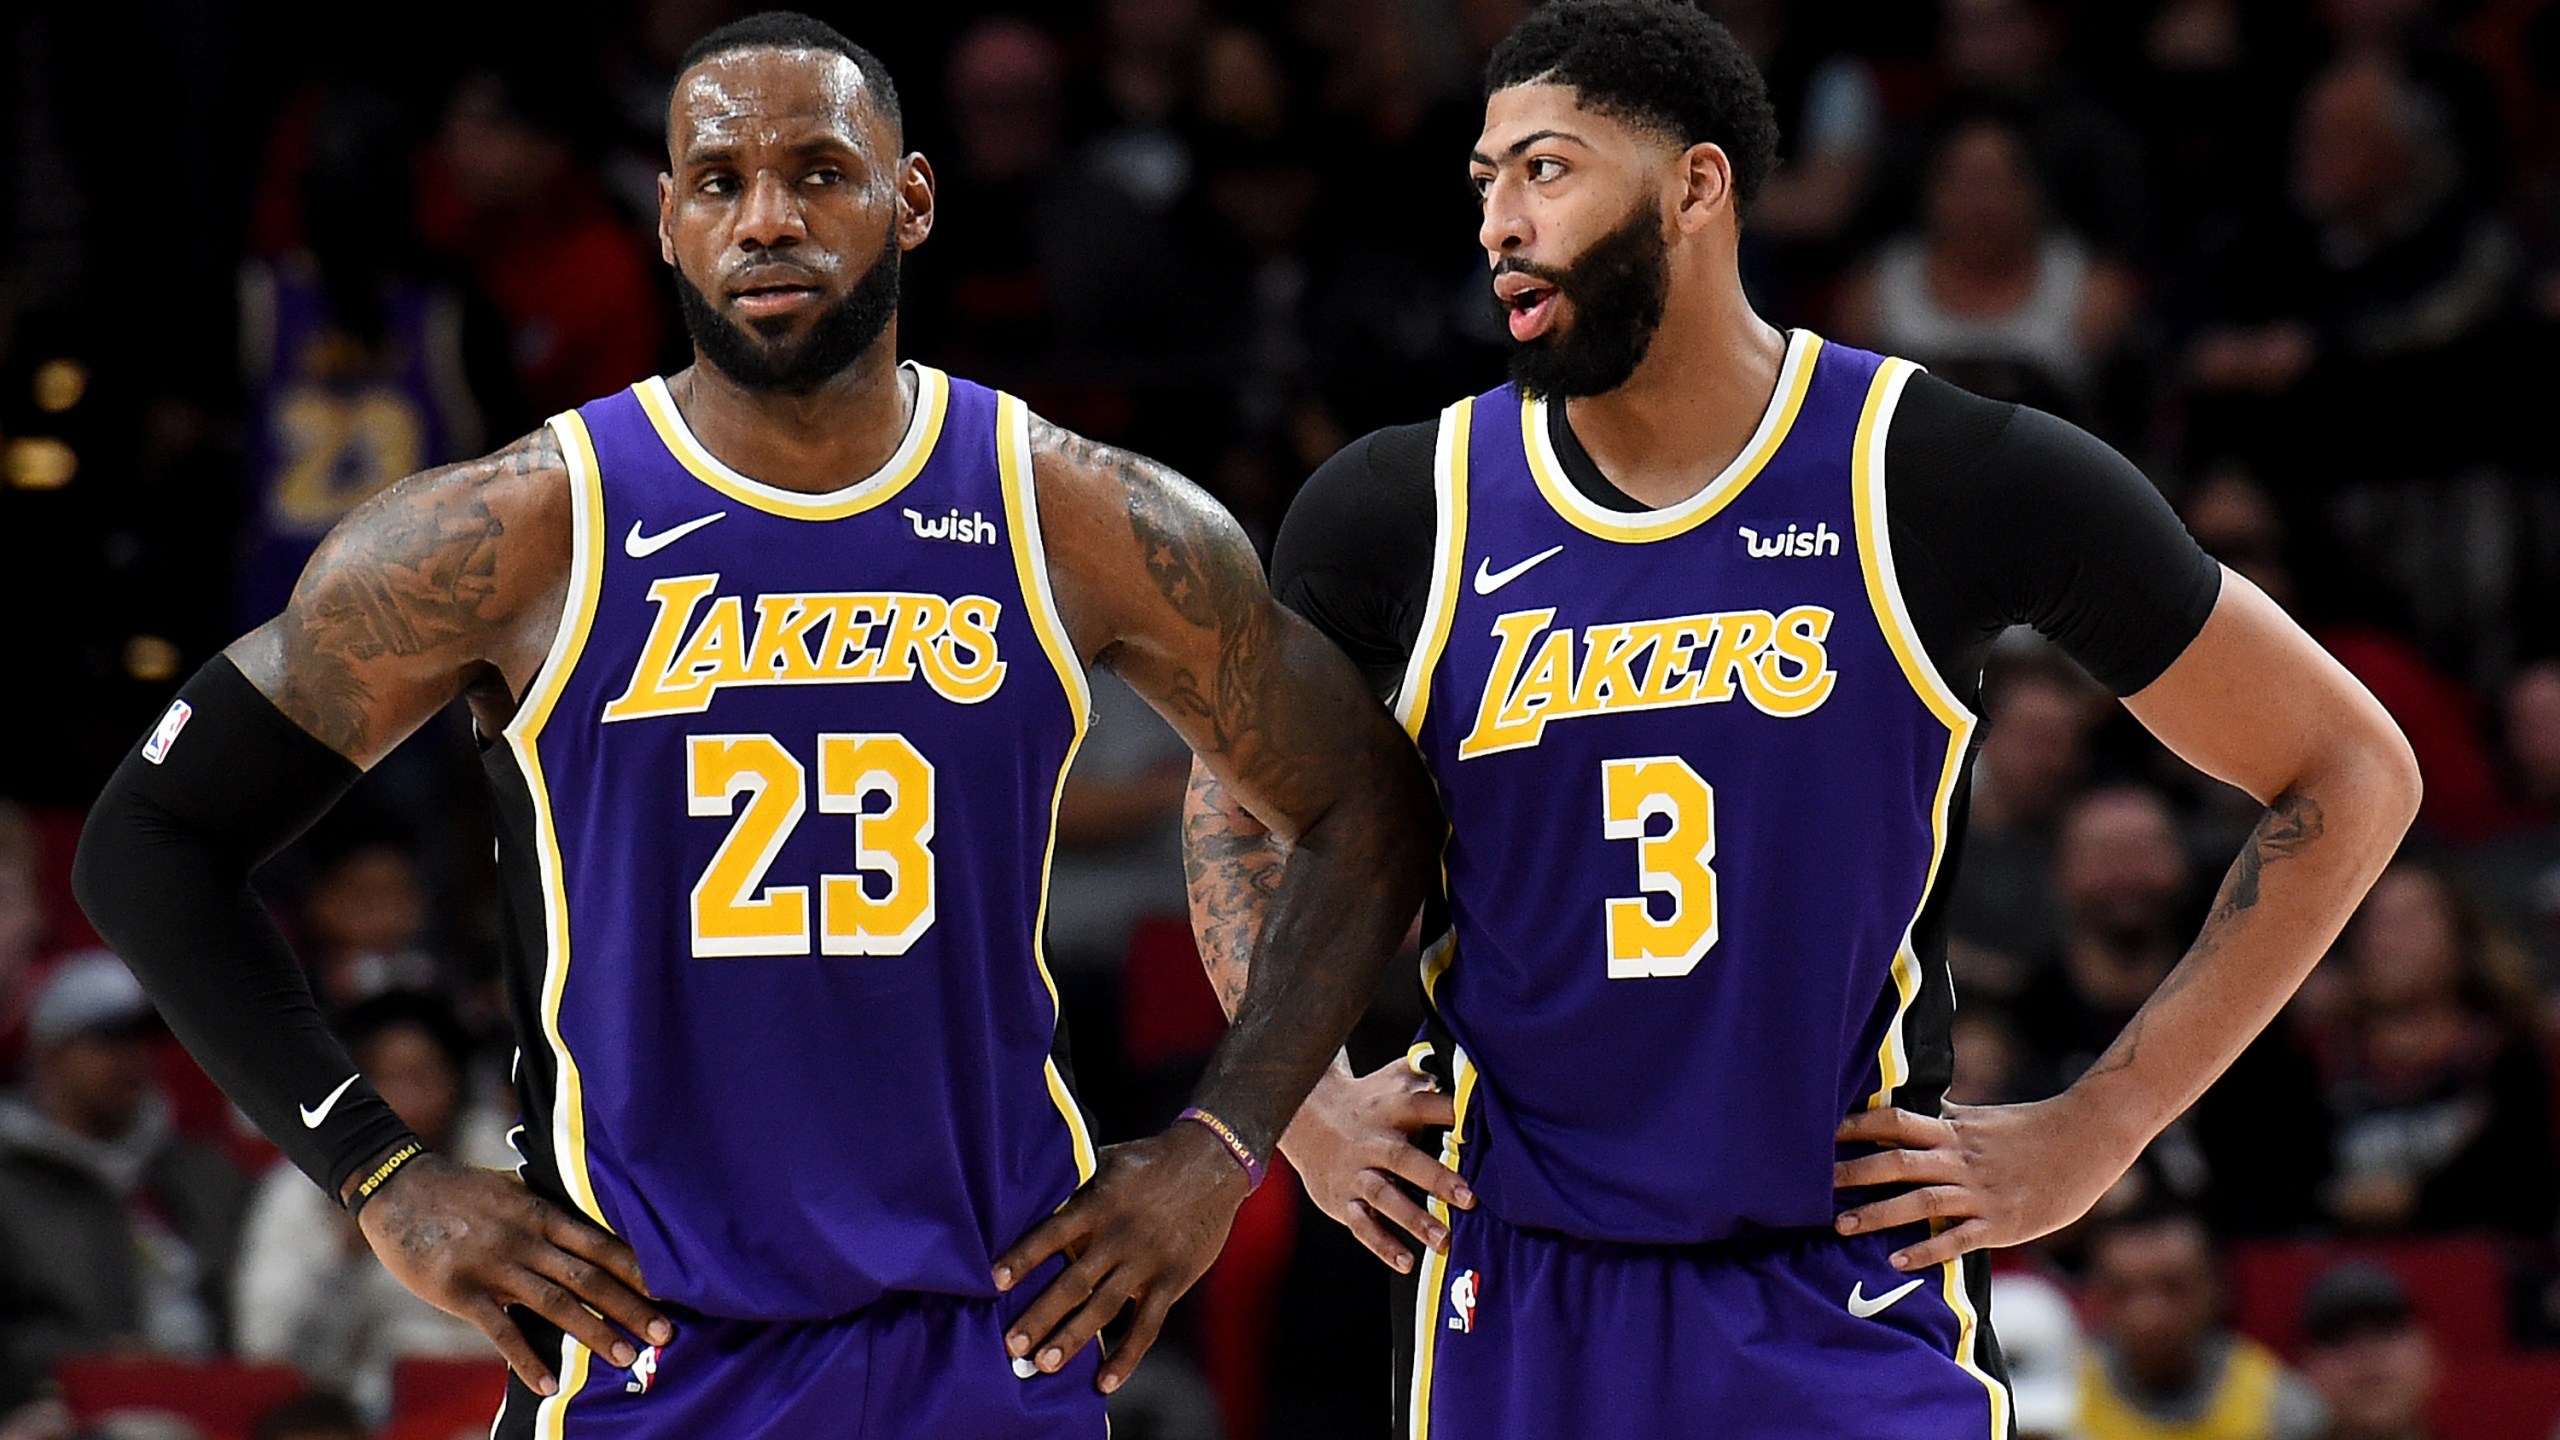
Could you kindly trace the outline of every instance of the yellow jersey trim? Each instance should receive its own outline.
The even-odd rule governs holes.
[[[745,476],[717,458],[694,436],[675,403],[663,377],[650,377],[633,388],[662,444],[687,471],[717,492],[740,503],[783,518],[818,521],[840,519],[872,509],[894,498],[920,473],[937,443],[948,407],[949,377],[939,369],[909,362],[918,380],[913,413],[899,446],[881,468],[868,477],[835,490],[814,494],[781,488]]]
[[[1824,341],[1807,330],[1791,330],[1781,369],[1769,403],[1753,436],[1727,468],[1688,499],[1662,509],[1624,513],[1597,505],[1572,485],[1553,446],[1548,403],[1534,398],[1523,398],[1520,417],[1527,462],[1538,487],[1556,513],[1575,527],[1598,538],[1620,543],[1648,543],[1682,535],[1714,518],[1748,487],[1786,440],[1801,409]]]
[[[1444,409],[1436,438],[1434,469],[1437,535],[1432,574],[1417,642],[1396,697],[1394,713],[1410,737],[1418,739],[1428,708],[1431,678],[1451,633],[1463,575],[1468,517],[1469,451],[1474,400],[1468,397]]]
[[[1989,1440],[2010,1440],[2012,1396],[2006,1383],[1979,1364],[1981,1319],[1963,1282],[1963,1257],[1942,1263],[1942,1297],[1958,1321],[1958,1336],[1954,1359],[1959,1367],[1983,1385],[1989,1398]],[[1933,1218],[1928,1225],[1933,1237],[1945,1229],[1945,1222]]]
[[[550,650],[503,735],[524,776],[532,802],[547,946],[541,993],[541,1025],[557,1066],[551,1144],[562,1185],[576,1207],[601,1227],[613,1228],[602,1212],[588,1168],[581,1073],[560,1029],[560,1013],[571,961],[572,937],[556,823],[537,743],[586,645],[597,607],[603,568],[603,511],[602,478],[592,441],[580,415],[570,410],[549,421],[562,448],[572,489],[572,563],[562,616]]]
[[[1040,526],[1030,447],[1029,411],[1023,401],[1010,395],[999,395],[997,410],[997,454],[1009,539],[1027,615],[1055,671],[1072,712],[1074,732],[1053,791],[1048,832],[1044,844],[1033,944],[1034,963],[1053,1004],[1053,1030],[1061,1007],[1059,992],[1045,959],[1044,940],[1060,807],[1067,778],[1091,720],[1090,684],[1055,602]],[[1080,1185],[1092,1178],[1096,1168],[1095,1148],[1083,1117],[1052,1055],[1043,1061],[1045,1086],[1068,1129]]]
[[[1414,1363],[1406,1440],[1430,1440],[1431,1398],[1436,1346],[1443,1331],[1440,1321],[1448,1263],[1448,1255],[1426,1246],[1416,1302]],[[1462,1045],[1451,1045],[1452,1074],[1455,1086],[1454,1119],[1444,1138],[1440,1162],[1454,1171],[1458,1167],[1463,1138],[1478,1073]],[[1454,1224],[1448,1203],[1435,1196],[1426,1200],[1428,1210],[1445,1228]]]
[[[1900,394],[1917,367],[1906,361],[1888,359],[1878,369],[1866,397],[1853,446],[1852,487],[1858,550],[1868,597],[1880,629],[1915,695],[1949,733],[1932,807],[1933,846],[1919,904],[1905,928],[1890,970],[1899,1000],[1879,1050],[1880,1086],[1868,1099],[1869,1109],[1886,1108],[1911,1074],[1904,1027],[1924,977],[1911,939],[1921,911],[1938,883],[1948,843],[1951,806],[1976,719],[1936,671],[1906,610],[1899,587],[1886,519],[1884,444]]]
[[[566,1411],[570,1402],[582,1392],[590,1376],[592,1364],[592,1352],[581,1342],[564,1332],[561,1347],[561,1364],[557,1373],[560,1386],[556,1393],[541,1400],[535,1411],[535,1432],[544,1440],[565,1440]]]

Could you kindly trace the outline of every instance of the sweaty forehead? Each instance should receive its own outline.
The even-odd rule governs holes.
[[[851,58],[831,50],[759,47],[725,52],[704,60],[680,76],[670,101],[667,136],[671,158],[681,161],[688,153],[706,149],[734,150],[752,146],[793,146],[831,136],[864,153],[876,156],[895,147],[866,76]]]

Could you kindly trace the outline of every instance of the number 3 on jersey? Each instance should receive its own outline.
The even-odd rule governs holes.
[[[852,816],[857,873],[820,875],[816,949],[826,955],[897,955],[905,953],[934,920],[934,769],[903,735],[831,733],[818,736],[817,804],[822,813]],[[808,955],[813,947],[808,885],[764,886],[767,871],[807,810],[807,770],[793,754],[769,734],[695,735],[687,738],[688,813],[698,817],[736,816],[735,822],[690,894],[692,953],[698,957]],[[885,889],[876,898],[866,886],[866,876],[885,877]],[[885,796],[883,809],[865,808],[873,795]]]
[[[1688,975],[1718,939],[1716,877],[1709,864],[1715,853],[1713,789],[1679,756],[1658,756],[1603,761],[1604,834],[1611,840],[1636,840],[1640,887],[1647,894],[1605,901],[1609,978],[1669,978]],[[1667,917],[1653,918],[1649,895],[1667,896],[1671,903]],[[1667,817],[1668,829],[1658,835],[1647,832],[1655,817]]]

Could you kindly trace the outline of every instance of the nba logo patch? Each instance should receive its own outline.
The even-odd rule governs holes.
[[[167,753],[191,717],[192,709],[187,701],[175,699],[140,752],[146,761],[155,765],[161,764]]]
[[[650,1345],[642,1349],[627,1371],[631,1377],[625,1384],[626,1393],[647,1394],[653,1386],[661,1353],[660,1346]]]
[[[1453,1313],[1448,1321],[1448,1328],[1465,1333],[1472,1333],[1474,1315],[1480,1290],[1480,1278],[1476,1270],[1470,1269],[1461,1273],[1451,1281],[1449,1299]]]

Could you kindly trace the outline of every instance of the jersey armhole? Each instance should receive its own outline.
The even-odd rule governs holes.
[[[571,565],[558,626],[543,662],[528,683],[514,713],[500,737],[530,749],[559,699],[584,649],[598,607],[604,568],[603,532],[605,524],[601,469],[593,440],[582,416],[574,410],[555,415],[547,422],[561,450],[571,492]]]
[[[1030,438],[1030,413],[1025,402],[1009,394],[998,395],[997,451],[1004,503],[1020,589],[1033,626],[1072,707],[1076,734],[1080,740],[1092,713],[1090,683],[1056,603],[1049,562],[1041,530]]]
[[[1453,403],[1442,413],[1436,438],[1433,475],[1436,520],[1433,568],[1417,638],[1394,698],[1393,710],[1397,720],[1417,742],[1427,715],[1431,675],[1446,644],[1454,618],[1466,544],[1469,454],[1473,397]]]
[[[1853,447],[1852,484],[1860,560],[1873,613],[1908,682],[1929,711],[1951,730],[1969,731],[1978,719],[1937,669],[1906,607],[1895,565],[1888,522],[1886,473],[1887,437],[1904,388],[1920,368],[1909,361],[1889,358],[1879,367],[1866,396]]]

